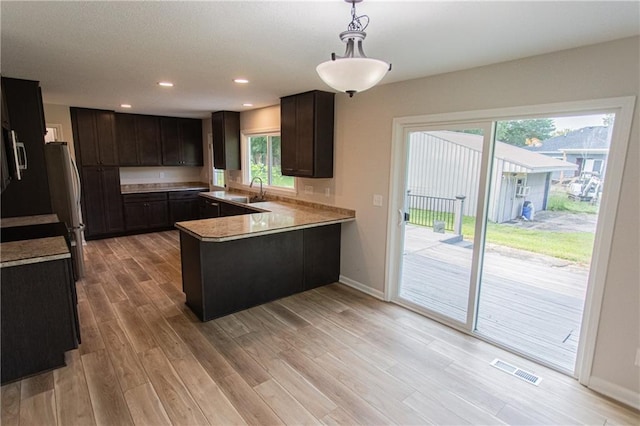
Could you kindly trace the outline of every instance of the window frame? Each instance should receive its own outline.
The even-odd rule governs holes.
[[[281,132],[279,128],[275,129],[265,129],[242,132],[241,136],[242,174],[242,184],[248,187],[251,181],[251,171],[250,148],[249,146],[251,138],[266,136],[267,138],[268,161],[271,165],[272,161],[271,142],[271,137],[277,136],[281,138]],[[297,194],[297,178],[293,177],[293,187],[274,186],[270,182],[272,179],[270,166],[267,182],[263,182],[263,188],[268,188],[273,193],[281,193],[287,195],[292,195]]]

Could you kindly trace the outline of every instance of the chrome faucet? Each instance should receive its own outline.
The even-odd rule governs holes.
[[[265,193],[263,190],[263,182],[261,178],[257,176],[251,180],[249,187],[251,188],[253,186],[254,182],[256,179],[259,180],[260,185],[260,189],[259,196],[254,197],[255,200],[260,200],[260,201],[264,200],[264,197]]]

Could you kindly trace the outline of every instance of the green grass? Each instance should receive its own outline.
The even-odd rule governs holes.
[[[561,192],[550,192],[547,202],[547,210],[554,211],[562,211],[576,213],[581,213],[598,214],[598,206],[587,202],[583,202],[569,199],[568,194]]]
[[[519,228],[513,225],[500,224],[489,222],[487,226],[487,242],[493,244],[527,251],[583,264],[590,263],[594,239],[594,234],[586,232],[561,232]],[[475,233],[475,218],[467,216],[463,217],[462,232],[465,240],[473,240]],[[410,213],[415,219],[428,213],[423,210],[411,209]],[[449,212],[446,216],[452,216]]]

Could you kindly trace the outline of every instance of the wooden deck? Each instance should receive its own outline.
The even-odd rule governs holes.
[[[477,333],[553,364],[566,371],[573,373],[575,362],[589,269],[573,266],[550,258],[530,254],[520,251],[507,251],[488,248],[484,262],[484,275],[481,281],[477,328]],[[472,248],[444,243],[439,241],[447,237],[441,234],[434,234],[430,229],[408,226],[406,234],[403,273],[400,296],[408,300],[457,320],[465,322],[469,282]]]

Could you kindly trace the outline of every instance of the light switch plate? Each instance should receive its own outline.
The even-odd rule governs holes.
[[[374,194],[373,197],[373,205],[376,206],[382,206],[383,204],[383,196],[379,194]]]
[[[330,188],[325,188],[325,195],[326,197],[330,197],[331,196],[331,192]]]
[[[635,366],[636,366],[640,367],[640,348],[637,348],[637,350],[635,360]]]

